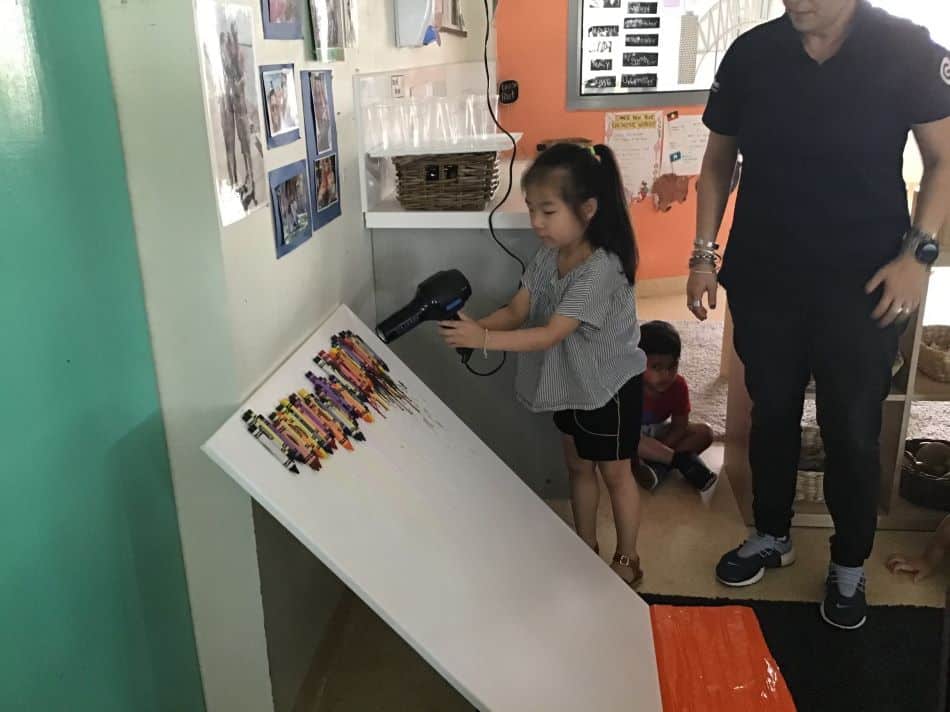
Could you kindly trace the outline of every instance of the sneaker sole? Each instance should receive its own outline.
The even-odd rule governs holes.
[[[750,578],[742,581],[736,582],[725,581],[717,575],[716,578],[718,582],[724,585],[735,588],[740,588],[750,586],[760,581],[764,578],[765,572],[768,567],[762,566],[757,573]],[[794,549],[781,556],[780,569],[791,565],[795,563],[796,557]]]
[[[856,630],[861,628],[866,623],[867,617],[865,616],[856,624],[852,626],[846,626],[832,621],[826,614],[824,606],[824,601],[820,605],[820,613],[821,617],[828,625],[841,630]]]

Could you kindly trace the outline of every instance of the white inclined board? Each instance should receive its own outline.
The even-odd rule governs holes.
[[[461,693],[480,709],[504,711],[546,710],[660,711],[661,705],[649,611],[642,601],[346,307],[341,307],[260,388],[203,447],[209,456],[303,543]],[[418,416],[392,410],[388,418],[365,426],[367,442],[332,456],[319,474],[306,469],[297,477],[288,472],[246,431],[240,417],[247,407],[266,414],[285,395],[307,385],[304,372],[315,369],[310,357],[328,346],[331,335],[343,330],[355,331],[377,351],[409,392],[442,426],[430,427]],[[459,365],[459,388],[479,388]]]

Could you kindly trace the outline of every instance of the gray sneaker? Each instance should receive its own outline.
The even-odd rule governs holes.
[[[729,552],[722,557],[716,568],[716,577],[722,583],[729,586],[738,587],[752,585],[762,579],[766,569],[790,566],[795,560],[795,553],[790,537],[777,538],[771,535],[756,532],[739,547]]]

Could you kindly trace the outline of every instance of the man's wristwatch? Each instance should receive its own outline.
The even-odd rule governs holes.
[[[940,248],[939,243],[935,237],[916,228],[911,228],[904,236],[902,252],[912,254],[916,260],[927,267],[931,267],[938,259],[940,252]]]

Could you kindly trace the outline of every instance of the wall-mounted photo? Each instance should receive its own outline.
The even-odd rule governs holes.
[[[332,79],[332,72],[328,70],[317,70],[300,72],[300,82],[302,87],[304,126],[306,139],[311,195],[312,223],[316,231],[342,214],[342,183],[339,147],[335,118]]]
[[[302,14],[301,0],[261,0],[262,12],[262,26],[265,39],[279,39],[288,40],[299,39],[303,37],[301,20]]]
[[[269,65],[260,67],[262,92],[264,98],[265,114],[267,126],[267,145],[272,148],[290,143],[300,138],[298,105],[294,71],[292,64]]]
[[[252,10],[246,6],[212,0],[197,0],[196,16],[213,162],[213,171],[221,221],[224,226],[237,222],[268,202],[265,178],[257,83],[255,79]]]
[[[269,175],[269,181],[274,225],[276,253],[279,259],[307,240],[313,234],[306,161],[299,161],[293,164],[272,171]]]
[[[318,159],[315,169],[317,184],[316,194],[317,198],[317,211],[321,212],[338,203],[339,199],[339,186],[337,176],[337,155],[330,155],[323,158]]]
[[[353,10],[352,3],[347,3],[345,9],[340,0],[309,0],[311,23],[314,47],[314,59],[324,62],[341,61],[345,58],[344,49],[345,45],[346,23],[344,16],[344,10],[352,15]]]
[[[330,73],[312,72],[310,76],[310,81],[312,101],[312,114],[313,118],[317,153],[323,153],[334,149],[335,124],[331,107],[332,103],[330,99]]]
[[[467,36],[467,33],[461,7],[463,0],[442,0],[442,21],[439,29],[443,32],[464,36]]]

